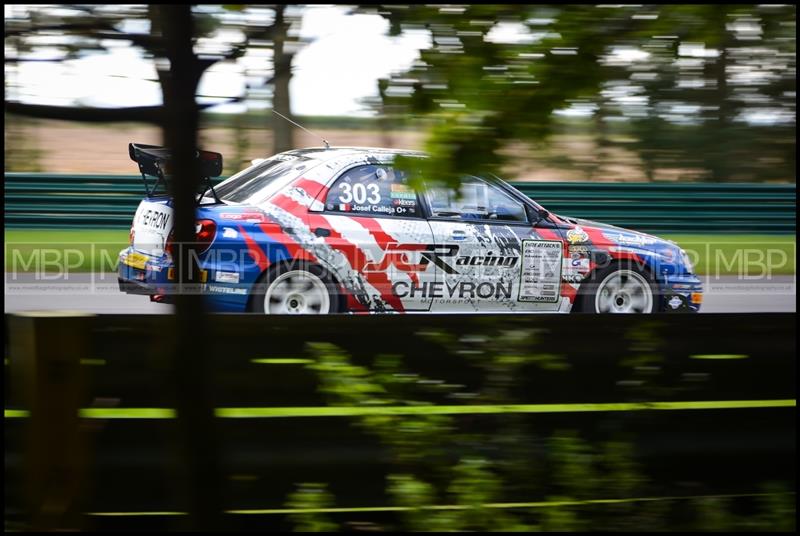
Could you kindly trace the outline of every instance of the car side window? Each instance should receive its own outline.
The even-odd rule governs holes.
[[[432,217],[450,218],[464,220],[485,220],[511,222],[528,222],[524,205],[497,187],[475,177],[464,177],[461,182],[459,192],[445,187],[429,187],[427,194]]]
[[[328,192],[325,205],[327,211],[359,215],[382,216],[421,217],[417,194],[408,184],[408,178],[406,174],[387,165],[362,165],[348,170],[338,178]]]

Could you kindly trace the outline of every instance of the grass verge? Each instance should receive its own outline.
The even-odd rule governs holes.
[[[6,230],[4,248],[5,272],[34,272],[43,268],[49,272],[60,272],[67,266],[70,271],[83,272],[102,272],[115,271],[119,252],[129,245],[129,232],[125,230],[96,231],[92,230]]]
[[[682,234],[680,235],[664,235],[663,238],[675,241],[685,250],[694,264],[696,273],[703,275],[746,275],[755,277],[770,275],[795,275],[796,240],[794,235],[702,235]]]

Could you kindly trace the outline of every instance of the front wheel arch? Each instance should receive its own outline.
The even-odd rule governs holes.
[[[650,313],[654,313],[662,311],[661,287],[655,275],[649,267],[633,260],[625,259],[615,259],[606,266],[594,268],[582,281],[575,298],[571,312],[580,313],[592,313],[596,314],[594,302],[595,294],[601,281],[613,272],[621,270],[632,270],[645,278],[649,284],[652,294],[652,305]]]

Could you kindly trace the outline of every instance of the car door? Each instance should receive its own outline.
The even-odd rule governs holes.
[[[327,243],[344,254],[349,264],[340,277],[357,302],[350,305],[374,312],[396,311],[401,312],[427,311],[431,307],[426,289],[435,282],[435,273],[428,254],[433,247],[432,231],[421,210],[418,195],[408,184],[406,175],[393,169],[389,163],[362,163],[344,170],[331,185],[325,197],[324,210],[321,215],[330,232],[325,238]]]
[[[558,310],[561,304],[560,283],[564,243],[553,233],[539,233],[529,220],[528,212],[522,202],[497,186],[477,177],[463,177],[460,186],[460,193],[452,189],[429,184],[424,195],[438,260],[437,283],[442,282],[441,292],[432,297],[431,312],[506,312],[519,311],[548,312]]]

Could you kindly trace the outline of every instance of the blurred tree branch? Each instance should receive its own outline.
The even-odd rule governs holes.
[[[577,103],[593,103],[602,122],[600,146],[607,146],[612,131],[627,134],[626,147],[638,150],[653,175],[654,166],[685,167],[690,161],[702,167],[712,180],[733,180],[741,171],[741,153],[749,152],[753,170],[770,174],[775,173],[759,159],[766,150],[782,167],[784,178],[793,179],[794,143],[783,143],[794,130],[794,121],[787,121],[788,114],[794,115],[795,69],[794,6],[719,6],[689,5],[631,6],[557,5],[381,6],[362,5],[357,11],[382,14],[389,22],[391,36],[407,30],[428,30],[432,42],[410,69],[378,83],[383,106],[396,112],[423,116],[430,126],[425,148],[433,156],[426,163],[425,175],[439,177],[454,185],[462,175],[480,171],[497,173],[508,160],[503,148],[514,142],[542,142],[551,136],[558,121],[555,112],[565,110]],[[767,127],[774,137],[757,135],[742,115],[766,109],[782,116],[781,123]],[[597,128],[587,121],[583,131]]]
[[[124,9],[116,13],[98,13],[97,7],[67,6],[80,14],[70,17],[76,20],[69,22],[52,22],[53,17],[46,11],[33,11],[28,19],[13,19],[6,24],[6,40],[15,39],[15,54],[5,58],[5,64],[17,64],[37,61],[60,62],[88,49],[105,50],[102,42],[108,40],[128,41],[134,46],[142,48],[145,54],[154,57],[164,57],[168,43],[162,35],[152,33],[135,33],[118,30],[114,26],[126,20],[147,20],[147,12]],[[163,124],[164,106],[138,106],[110,108],[30,104],[6,99],[5,112],[29,117],[87,122],[126,122],[130,121]],[[20,51],[45,46],[39,42],[32,43],[27,40],[51,34],[55,37],[69,37],[78,41],[61,46],[67,49],[66,56],[58,58],[38,58],[21,56]],[[248,42],[231,45],[227,51],[216,54],[204,54],[193,62],[192,78],[199,80],[205,71],[218,62],[239,59],[245,52]],[[243,101],[244,96],[235,96],[222,102],[195,104],[196,112],[221,104],[228,104]],[[159,71],[159,80],[162,84],[169,79]],[[193,36],[191,42],[195,42],[197,36]],[[206,30],[212,32],[213,25]]]
[[[164,106],[145,106],[114,108],[102,108],[41,105],[28,104],[17,102],[5,102],[5,112],[34,118],[51,119],[74,121],[106,123],[115,122],[140,122],[156,124],[163,124]],[[221,104],[219,103],[211,104],[195,104],[196,112]],[[241,98],[225,100],[225,103],[241,102]]]

